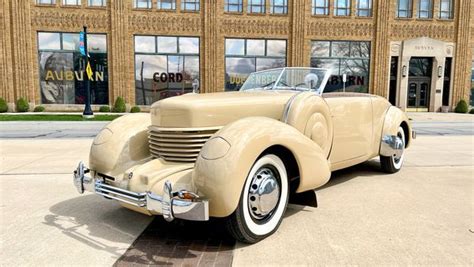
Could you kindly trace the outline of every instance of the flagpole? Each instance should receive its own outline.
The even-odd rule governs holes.
[[[85,108],[83,112],[83,118],[93,118],[94,116],[93,112],[91,108],[91,99],[90,84],[90,80],[89,75],[88,75],[86,70],[89,66],[89,55],[87,45],[87,28],[85,25],[83,28],[84,41],[85,59],[84,77],[85,75],[85,87],[86,91],[85,100]]]

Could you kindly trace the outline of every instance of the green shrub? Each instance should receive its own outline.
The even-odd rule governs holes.
[[[114,106],[112,111],[116,113],[122,113],[126,111],[126,108],[124,99],[121,97],[117,97],[116,102],[115,100]]]
[[[131,108],[130,112],[132,113],[136,113],[141,112],[141,111],[140,107],[136,106],[135,106]]]
[[[456,106],[454,111],[457,113],[467,113],[468,111],[468,107],[467,102],[463,99],[461,99]]]
[[[19,112],[27,112],[29,109],[29,105],[26,99],[22,97],[23,98],[19,98],[16,102],[16,111]]]
[[[474,108],[472,108],[469,112],[470,114],[474,114]]]
[[[4,113],[8,111],[8,106],[5,100],[6,99],[0,98],[0,113]]]
[[[99,108],[99,112],[110,112],[110,107],[108,106],[102,106]]]
[[[34,112],[44,112],[45,108],[42,106],[37,106],[34,108]]]

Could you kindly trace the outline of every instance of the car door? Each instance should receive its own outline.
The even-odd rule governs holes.
[[[331,152],[329,157],[332,165],[337,169],[349,166],[366,160],[370,154],[372,149],[372,106],[370,97],[363,94],[325,94],[324,98],[329,106],[333,123],[334,131],[334,138]]]

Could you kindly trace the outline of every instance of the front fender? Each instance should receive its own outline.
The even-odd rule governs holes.
[[[322,150],[317,144],[293,127],[274,119],[263,117],[248,117],[234,122],[226,126],[219,131],[204,145],[197,159],[193,173],[193,182],[199,193],[205,195],[209,199],[210,215],[216,217],[224,217],[232,214],[238,205],[242,189],[248,174],[255,161],[267,148],[277,145],[283,146],[292,152],[299,166],[300,182],[297,192],[301,192],[316,188],[326,183],[330,176],[330,165]],[[212,141],[217,138],[222,140]]]
[[[103,128],[95,138],[91,147],[89,158],[89,165],[91,170],[112,176],[117,176],[121,174],[130,167],[143,162],[150,157],[148,146],[148,136],[147,131],[150,124],[150,114],[138,113],[123,116],[112,121]]]

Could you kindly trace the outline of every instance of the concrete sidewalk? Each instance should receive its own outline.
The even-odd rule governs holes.
[[[380,172],[378,161],[374,160],[334,173],[329,183],[318,190],[319,208],[295,206],[290,207],[278,231],[272,236],[257,244],[252,245],[238,244],[234,252],[234,266],[289,265],[357,265],[365,266],[398,265],[433,265],[446,266],[451,265],[470,266],[474,265],[474,223],[473,219],[474,157],[473,148],[474,136],[452,136],[448,137],[420,136],[407,152],[403,169],[399,173],[388,175]]]
[[[0,266],[40,266],[48,265],[65,266],[72,265],[89,266],[93,265],[110,266],[120,257],[150,222],[152,218],[124,209],[114,201],[107,201],[96,195],[91,194],[79,195],[72,184],[72,171],[80,160],[87,160],[92,139],[31,140],[14,139],[10,140],[0,140],[0,194],[1,198],[0,217],[0,238],[1,242],[0,255]]]
[[[398,174],[388,175],[380,172],[378,161],[374,160],[334,173],[329,184],[317,190],[320,207],[315,209],[293,205],[289,207],[280,229],[272,236],[255,245],[237,244],[233,254],[234,265],[400,265],[474,265],[472,253],[474,246],[474,201],[474,135],[458,135],[446,136],[420,135],[407,152],[405,166]],[[116,203],[92,194],[79,195],[72,184],[72,171],[79,160],[87,160],[92,138],[24,138],[0,139],[0,265],[8,266],[59,265],[112,266],[148,225],[152,218],[122,208]],[[126,263],[140,262],[143,254],[155,258],[148,248],[160,246],[165,252],[178,246],[183,240],[165,241],[159,238],[147,239],[129,253]],[[450,128],[445,123],[454,119],[447,116],[437,122],[430,114],[421,116],[413,118],[422,124]],[[168,231],[181,231],[180,226],[163,223],[158,231],[151,229],[151,233],[162,233],[169,239]],[[470,124],[471,115],[451,114],[460,119],[452,125]],[[156,258],[162,263],[180,262],[178,256],[168,253],[169,257]],[[193,230],[202,231],[202,227]]]

